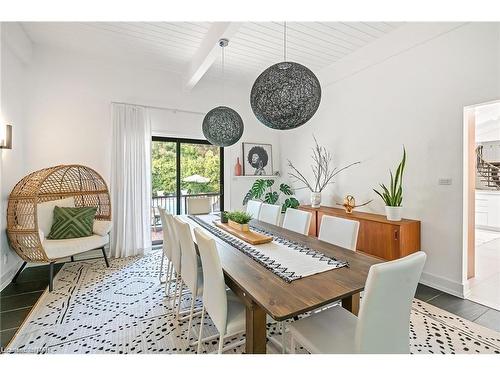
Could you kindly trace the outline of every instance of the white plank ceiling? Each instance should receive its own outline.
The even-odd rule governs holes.
[[[185,75],[189,65],[202,44],[211,26],[209,22],[98,22],[76,23],[26,22],[21,24],[35,44],[46,45],[71,51],[80,51],[96,57],[103,57],[136,63],[146,67],[158,68]],[[372,22],[287,22],[287,60],[298,62],[317,72],[399,27],[402,23]],[[245,81],[253,79],[269,65],[283,60],[283,22],[246,22],[241,24],[230,40],[229,45],[225,50],[225,78]],[[221,58],[218,57],[208,71],[206,76],[221,77]]]

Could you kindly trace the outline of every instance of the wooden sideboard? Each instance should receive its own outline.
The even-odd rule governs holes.
[[[344,209],[322,206],[318,208],[313,208],[309,205],[299,206],[299,209],[311,212],[312,218],[309,233],[310,236],[317,236],[319,232],[323,215],[335,216],[358,221],[360,222],[357,245],[357,250],[386,260],[392,260],[400,258],[420,250],[420,221],[407,219],[403,219],[398,222],[390,221],[383,215],[361,212],[346,213]]]

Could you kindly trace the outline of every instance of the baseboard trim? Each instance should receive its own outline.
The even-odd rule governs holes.
[[[461,298],[465,298],[464,291],[464,285],[455,281],[439,276],[428,273],[422,273],[421,280],[420,278],[420,283],[458,297]]]

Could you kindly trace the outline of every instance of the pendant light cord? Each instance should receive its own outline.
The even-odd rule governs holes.
[[[286,25],[286,21],[283,22],[284,30],[284,34],[283,32],[284,38],[284,61],[286,61],[286,43],[287,37],[286,33],[287,33]]]
[[[221,65],[222,81],[223,91],[222,95],[223,103],[225,100],[225,76],[224,66],[225,60],[225,50],[224,52],[225,46],[223,45],[221,45]]]
[[[221,56],[222,72],[222,78],[224,78],[224,71],[225,55],[224,46],[222,46],[221,51]]]

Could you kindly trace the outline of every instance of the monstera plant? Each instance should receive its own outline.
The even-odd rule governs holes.
[[[253,184],[249,191],[246,194],[243,200],[243,205],[246,205],[248,201],[252,199],[261,201],[270,204],[281,204],[281,212],[284,213],[287,208],[297,208],[299,205],[299,201],[293,196],[293,192],[290,186],[284,183],[280,184],[277,190],[273,188],[275,181],[271,179],[257,179]],[[284,196],[284,201],[279,199]]]

